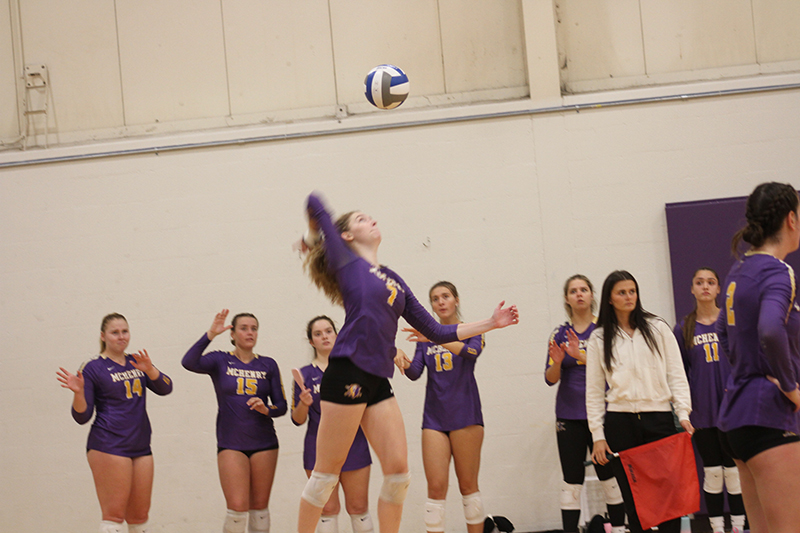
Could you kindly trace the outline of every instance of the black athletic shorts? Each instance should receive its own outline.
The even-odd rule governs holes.
[[[329,358],[328,366],[322,378],[320,389],[320,400],[340,404],[349,405],[366,404],[370,406],[394,396],[389,380],[366,372],[355,365],[349,358],[343,357]]]
[[[217,447],[217,454],[225,450],[229,450],[238,451],[243,454],[248,458],[250,458],[256,453],[264,451],[274,450],[279,448],[278,444],[268,447],[260,449],[250,450],[234,450],[229,448]]]
[[[746,462],[758,454],[767,450],[781,445],[800,441],[800,436],[791,432],[779,429],[770,428],[759,426],[744,426],[724,433],[726,438],[723,442],[723,445],[727,444],[728,450],[733,458]]]

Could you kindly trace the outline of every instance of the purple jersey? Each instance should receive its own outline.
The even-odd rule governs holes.
[[[303,462],[305,470],[313,470],[316,458],[316,442],[321,413],[320,404],[320,385],[324,372],[317,366],[310,364],[300,369],[306,387],[311,390],[313,404],[309,407],[307,420],[308,424],[304,444]],[[348,471],[357,470],[371,465],[371,457],[367,440],[360,426],[341,471]],[[294,382],[292,410],[299,404],[301,391],[298,385]],[[293,424],[298,425],[292,418]]]
[[[690,421],[695,428],[699,429],[716,427],[719,409],[725,390],[725,386],[731,370],[729,362],[723,353],[715,329],[715,324],[707,325],[696,322],[691,351],[687,350],[682,332],[683,320],[673,329],[679,346],[690,387],[692,404],[692,411],[690,415]]]
[[[404,373],[410,380],[417,380],[426,367],[428,371],[422,428],[440,431],[452,431],[472,425],[483,425],[480,397],[474,374],[476,359],[481,353],[485,344],[483,334],[463,340],[464,346],[458,354],[454,354],[440,345],[428,342],[417,343],[414,358],[409,368]]]
[[[262,450],[277,447],[278,443],[272,418],[286,414],[287,404],[277,364],[272,358],[256,355],[254,359],[248,363],[244,363],[231,352],[213,351],[203,355],[203,351],[210,343],[206,333],[187,352],[182,361],[184,368],[193,372],[207,374],[211,377],[217,397],[218,411],[216,427],[218,447],[242,451]],[[254,397],[261,398],[269,411],[269,417],[247,406],[248,400]]]
[[[790,391],[797,387],[797,365],[800,361],[800,307],[796,301],[794,272],[789,265],[770,255],[759,253],[749,253],[731,268],[725,283],[726,304],[717,321],[716,329],[722,347],[729,358],[732,368],[727,384],[727,391],[721,404],[718,425],[725,432],[750,424],[798,433],[798,417],[793,411],[793,404],[766,376],[772,376],[779,381],[783,390]]]
[[[83,364],[81,369],[84,379],[84,392],[87,408],[82,414],[72,409],[72,416],[79,424],[84,424],[90,420],[96,408],[96,416],[88,437],[87,449],[127,457],[137,457],[151,454],[150,442],[151,426],[146,411],[146,388],[159,395],[169,394],[173,389],[172,380],[162,372],[154,382],[143,372],[133,367],[134,358],[126,353],[124,366],[120,366],[110,358],[100,355]]]
[[[429,339],[442,343],[457,341],[457,325],[441,325],[425,310],[402,279],[387,267],[376,267],[354,253],[341,238],[323,204],[316,195],[311,194],[306,202],[309,216],[317,222],[323,235],[328,267],[336,277],[342,295],[345,311],[345,320],[329,358],[347,357],[359,368],[374,375],[387,378],[392,377],[394,370],[393,360],[396,354],[395,340],[398,320],[400,316]]]
[[[561,366],[561,375],[556,400],[556,417],[561,419],[576,420],[587,420],[585,396],[586,386],[586,364],[565,353]],[[555,329],[551,335],[550,340],[560,344],[568,344],[567,335],[568,330],[574,330],[572,322],[566,322]],[[581,333],[576,333],[580,343],[578,348],[585,358],[587,341],[596,327],[596,322],[592,322],[586,330]],[[555,363],[548,354],[545,372]],[[555,384],[548,381],[545,376],[546,383],[551,386]]]

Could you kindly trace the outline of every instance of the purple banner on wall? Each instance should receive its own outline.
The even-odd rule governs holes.
[[[735,261],[730,249],[733,235],[746,224],[745,215],[746,197],[731,198],[666,204],[667,224],[673,286],[673,293],[676,317],[675,323],[692,310],[695,302],[690,292],[692,276],[699,267],[710,267],[717,271],[723,284],[728,272]],[[800,254],[794,252],[785,259],[795,270],[795,274],[800,274]],[[717,304],[723,305],[722,294]]]

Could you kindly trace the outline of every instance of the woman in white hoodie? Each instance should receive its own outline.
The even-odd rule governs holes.
[[[626,271],[614,271],[606,279],[603,286],[597,327],[590,338],[587,348],[587,383],[586,394],[587,418],[594,443],[593,460],[600,465],[608,463],[607,453],[613,453],[658,440],[676,433],[672,409],[673,405],[682,427],[691,434],[694,430],[689,420],[691,409],[690,390],[683,366],[679,347],[670,327],[660,318],[644,310],[638,297],[638,285],[634,277]],[[642,532],[625,474],[617,476],[625,501],[631,533]],[[660,533],[677,533],[680,529],[680,518],[661,523],[658,527]]]

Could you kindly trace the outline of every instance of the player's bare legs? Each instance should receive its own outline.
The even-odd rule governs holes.
[[[473,425],[450,432],[450,440],[455,470],[462,496],[466,496],[479,492],[478,479],[480,464],[481,450],[484,434],[483,426]],[[467,524],[467,533],[483,533],[483,521],[479,524]]]
[[[795,533],[800,523],[800,509],[797,505],[797,499],[800,494],[800,442],[795,442],[768,449],[756,455],[745,463],[737,460],[736,463],[739,468],[743,494],[751,533]]]
[[[250,488],[249,509],[254,510],[266,509],[268,507],[278,458],[278,449],[274,449],[255,453],[250,458]]]
[[[344,491],[345,503],[345,509],[349,515],[360,515],[368,512],[368,504],[369,482],[371,466],[367,466],[360,469],[344,472],[340,474],[340,483]]]
[[[248,512],[250,503],[250,482],[251,478],[250,459],[241,451],[227,449],[221,451],[217,454],[220,482],[226,502],[227,509],[238,512]]]
[[[132,460],[132,469],[133,467],[131,488],[126,510],[125,519],[128,524],[143,524],[147,522],[150,508],[154,473],[154,462],[152,454],[147,456],[137,457]]]
[[[102,514],[102,520],[120,523],[124,522],[133,479],[133,459],[109,454],[95,450],[88,450],[87,457],[93,476]]]
[[[407,444],[403,418],[395,397],[392,397],[366,408],[361,423],[362,428],[368,440],[379,459],[384,476],[408,473],[407,453]],[[403,503],[393,503],[385,500],[381,497],[378,501],[378,509],[379,529],[380,533],[397,533],[399,529],[403,507]]]
[[[338,475],[341,471],[365,412],[366,404],[346,405],[321,400],[321,417],[317,437],[315,472]],[[317,507],[308,502],[305,498],[301,498],[298,522],[298,533],[314,533],[322,511],[323,507]]]

